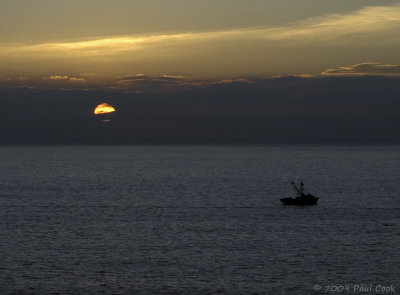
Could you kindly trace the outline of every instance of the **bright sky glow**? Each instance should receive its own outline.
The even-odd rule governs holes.
[[[400,46],[400,5],[395,1],[383,1],[363,0],[345,1],[339,0],[329,4],[321,5],[321,1],[307,0],[303,2],[288,0],[276,1],[263,1],[253,0],[254,9],[237,0],[211,2],[207,0],[201,2],[173,0],[167,6],[164,1],[152,0],[147,4],[132,5],[132,1],[115,0],[120,6],[113,5],[108,1],[99,0],[90,13],[89,0],[78,10],[77,1],[59,1],[37,0],[35,6],[24,0],[4,0],[0,23],[11,29],[1,35],[0,56],[0,80],[24,77],[45,83],[83,84],[89,81],[99,83],[103,80],[116,79],[141,73],[151,76],[185,76],[205,79],[245,77],[268,77],[286,75],[315,75],[331,69],[362,64],[399,65],[400,61],[398,50]],[[77,17],[77,23],[83,22],[82,11],[86,11],[88,20],[96,16],[110,19],[104,13],[107,9],[122,19],[109,23],[110,30],[106,30],[98,21],[99,30],[86,30],[86,26],[78,27],[72,17],[69,27],[63,23],[65,15],[58,11],[68,12]],[[166,21],[164,27],[146,23],[126,25],[126,11],[141,11],[156,23],[151,16],[150,3],[156,13],[166,12],[157,20]],[[33,18],[40,26],[40,17],[46,15],[52,19],[57,15],[63,26],[49,26],[27,36],[23,35],[24,29],[31,30],[29,26]],[[10,17],[18,12],[23,14],[30,6],[31,12],[18,25],[26,23],[27,27],[18,29]],[[193,23],[186,14],[178,13],[182,18],[181,25],[170,23],[181,8],[185,8]],[[59,36],[51,38],[54,27],[59,28]],[[199,14],[204,17],[203,25],[197,21]],[[237,19],[236,23],[231,19],[234,15]],[[86,32],[84,37],[80,34],[82,30]],[[14,36],[21,36],[17,41]],[[238,18],[242,12],[243,18]]]

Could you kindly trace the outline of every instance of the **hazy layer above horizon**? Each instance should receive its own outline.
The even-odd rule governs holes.
[[[222,143],[236,142],[245,143],[281,143],[354,142],[391,143],[400,142],[399,116],[400,102],[400,85],[397,78],[365,77],[352,78],[346,77],[333,77],[331,78],[287,78],[246,81],[234,81],[185,89],[162,90],[165,85],[160,81],[146,86],[161,91],[138,93],[103,90],[37,90],[18,88],[1,91],[3,112],[0,118],[0,136],[2,144],[25,143],[88,143],[125,143],[164,142],[169,143],[186,142],[199,143],[203,142]],[[95,115],[94,110],[101,102],[113,106],[113,112]]]

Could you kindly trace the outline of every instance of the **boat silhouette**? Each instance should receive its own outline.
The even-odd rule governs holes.
[[[293,198],[281,198],[280,201],[285,205],[316,205],[318,200],[318,197],[316,197],[310,194],[305,194],[304,191],[304,183],[300,181],[300,187],[298,187],[293,181],[292,183],[293,189],[296,191],[297,197]]]

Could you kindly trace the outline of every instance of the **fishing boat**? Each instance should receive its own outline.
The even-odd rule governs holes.
[[[300,187],[298,187],[293,181],[292,183],[293,189],[294,189],[297,195],[295,198],[281,198],[280,201],[285,205],[301,205],[299,206],[306,205],[316,205],[318,200],[318,197],[316,197],[310,194],[306,194],[304,191],[304,183],[300,181]]]

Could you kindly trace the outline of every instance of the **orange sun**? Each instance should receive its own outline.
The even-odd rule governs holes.
[[[112,106],[106,103],[101,103],[95,108],[94,113],[94,114],[98,115],[103,114],[115,112],[115,108]]]

